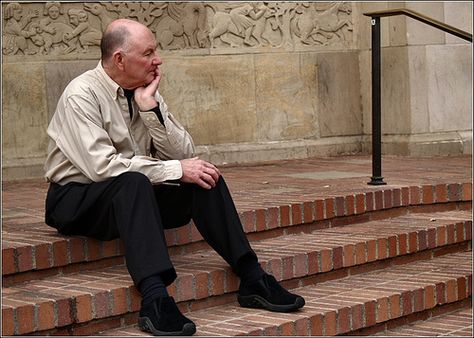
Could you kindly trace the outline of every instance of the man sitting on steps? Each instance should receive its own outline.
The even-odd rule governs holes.
[[[161,77],[159,66],[162,62],[156,51],[157,45],[153,33],[145,26],[133,20],[117,19],[108,26],[101,41],[101,60],[95,69],[88,71],[71,81],[62,94],[48,129],[50,140],[45,169],[50,186],[46,198],[46,223],[66,235],[83,235],[107,241],[120,237],[124,243],[127,268],[142,297],[138,323],[140,328],[155,335],[193,335],[196,330],[195,324],[181,313],[166,288],[176,279],[176,272],[169,257],[163,230],[185,225],[192,219],[203,238],[231,267],[241,280],[238,292],[238,301],[241,306],[284,312],[294,311],[304,306],[304,298],[286,291],[271,275],[264,272],[245,235],[231,196],[224,179],[214,165],[194,156],[195,150],[192,138],[170,112],[157,90]]]

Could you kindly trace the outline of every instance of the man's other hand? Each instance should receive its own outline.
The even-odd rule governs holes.
[[[202,160],[197,157],[193,158],[180,160],[182,168],[183,175],[180,180],[186,183],[193,183],[198,185],[205,189],[209,189],[214,188],[219,178],[220,174],[219,170],[212,164],[203,160]]]

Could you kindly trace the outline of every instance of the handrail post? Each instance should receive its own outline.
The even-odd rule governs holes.
[[[371,21],[372,27],[372,108],[372,174],[371,181],[366,184],[371,185],[386,185],[381,174],[381,40],[380,17],[372,17]]]

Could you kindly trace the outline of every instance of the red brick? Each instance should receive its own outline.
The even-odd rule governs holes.
[[[413,300],[414,312],[419,312],[424,310],[425,309],[424,302],[424,290],[425,289],[421,288],[413,291]]]
[[[374,203],[374,193],[372,192],[366,192],[366,200],[365,198],[366,211],[371,211],[375,210]]]
[[[313,336],[322,336],[323,334],[323,318],[322,314],[317,314],[310,317],[310,335]]]
[[[413,253],[417,251],[417,247],[418,237],[416,232],[410,232],[408,235],[408,247],[407,251],[410,253]]]
[[[100,258],[101,258],[101,251],[102,243],[101,241],[90,238],[88,238],[86,244],[87,242],[87,260],[90,261],[96,260]]]
[[[232,292],[238,290],[239,284],[239,279],[232,271],[228,270],[226,270],[226,280],[225,278],[226,284],[226,292]]]
[[[129,288],[130,303],[130,312],[134,312],[139,310],[141,305],[141,300],[142,298],[135,286],[133,286]],[[167,287],[168,294],[176,299],[176,283],[174,283]]]
[[[34,306],[31,304],[26,304],[16,308],[16,322],[18,326],[18,330],[17,334],[24,334],[33,332],[35,329],[34,310]]]
[[[364,242],[360,242],[362,243],[357,243],[355,247],[355,263],[358,264],[362,264],[367,262],[366,253],[366,243]]]
[[[447,242],[448,244],[452,244],[455,243],[455,225],[453,224],[448,224],[447,227]]]
[[[425,204],[432,204],[434,201],[433,190],[433,186],[431,185],[425,185],[423,186],[422,187],[422,203]]]
[[[356,304],[351,307],[352,328],[352,330],[356,330],[362,328],[364,325],[364,305],[362,304]]]
[[[355,264],[355,246],[352,244],[345,244],[343,250],[344,255],[343,260],[343,266],[346,267],[354,266]]]
[[[437,304],[441,305],[446,303],[446,294],[445,290],[446,288],[444,283],[441,282],[436,284],[436,296]]]
[[[38,330],[46,330],[51,329],[55,327],[55,318],[54,303],[51,301],[46,301],[48,302],[43,302],[37,305],[38,309]]]
[[[113,300],[112,307],[112,315],[117,315],[125,313],[128,311],[128,304],[127,306],[128,300],[127,302],[128,294],[127,289],[123,287],[124,288],[117,288],[112,290],[112,302]]]
[[[336,317],[336,312],[332,311],[328,312],[326,312],[324,316],[324,335],[327,336],[335,336],[337,333],[337,329],[336,324],[337,326]]]
[[[447,194],[447,188],[446,184],[437,184],[435,188],[436,198],[436,202],[439,203],[444,203],[448,201]]]
[[[50,253],[51,245],[48,243],[40,243],[42,244],[37,244],[35,247],[35,255],[36,269],[45,269],[49,268],[53,266],[51,252]]]
[[[437,246],[441,246],[446,245],[447,241],[446,228],[445,226],[441,226],[436,229],[437,237]]]
[[[413,296],[412,291],[403,291],[402,294],[401,301],[402,299],[402,313],[403,315],[407,315],[413,313]]]
[[[225,271],[223,270],[212,270],[210,274],[210,295],[220,295],[224,293],[225,287],[224,289]]]
[[[383,198],[384,196],[383,191],[376,191],[374,192],[375,210],[382,210],[384,207]]]
[[[387,238],[388,242],[388,257],[395,257],[398,255],[397,250],[397,236],[393,235],[394,236],[390,236]]]
[[[421,197],[420,188],[421,187],[415,186],[410,186],[410,205],[416,205],[420,204]]]
[[[309,322],[308,318],[299,318],[301,319],[297,319],[295,323],[295,336],[307,336],[309,333]]]
[[[378,245],[378,249],[377,253],[378,255],[378,259],[383,259],[387,258],[387,239],[385,238],[379,238],[377,243]]]
[[[421,251],[426,250],[428,246],[427,239],[427,231],[425,230],[419,230],[418,233],[418,250]]]
[[[461,242],[465,240],[464,235],[464,227],[462,222],[460,222],[455,224],[455,231],[456,237],[455,235],[456,241],[457,242]]]
[[[273,259],[267,262],[267,271],[268,271],[274,275],[277,280],[281,280],[283,272],[282,271],[282,260],[280,259]]]
[[[376,302],[372,300],[365,303],[365,319],[366,327],[372,326],[376,324]]]
[[[191,231],[189,225],[185,225],[187,226],[178,227],[180,228],[175,229],[177,238],[177,243],[178,245],[185,244],[189,243],[191,239]]]
[[[295,274],[294,272],[294,277],[302,277],[307,275],[308,273],[308,257],[307,255],[302,253],[303,254],[298,254],[294,256],[294,268]]]
[[[303,223],[302,210],[302,205],[298,203],[291,205],[292,220],[292,224],[294,225]]]
[[[280,325],[280,331],[282,336],[294,336],[295,334],[295,327],[294,322],[287,322]]]
[[[285,280],[287,279],[291,279],[294,277],[293,270],[294,265],[293,261],[293,257],[284,257],[282,260],[283,276],[281,277]]]
[[[325,216],[324,215],[324,201],[322,200],[316,200],[314,204],[315,206],[315,220],[323,220]]]
[[[462,186],[462,200],[465,201],[472,201],[472,183],[468,182],[470,183],[463,183]]]
[[[11,274],[16,272],[17,270],[15,264],[14,249],[12,248],[2,248],[2,274],[5,275]]]
[[[321,261],[321,272],[325,272],[329,271],[333,269],[332,254],[332,250],[328,249],[323,249],[320,251]]]
[[[425,290],[424,301],[425,309],[430,309],[436,306],[436,300],[435,293],[436,289],[434,285],[427,285],[426,287],[425,285]]]
[[[255,211],[255,216],[256,222],[255,220],[256,226],[256,231],[264,231],[266,228],[265,209],[258,209],[256,210]]]
[[[408,187],[402,187],[401,190],[401,206],[406,206],[410,205],[410,188]]]
[[[457,290],[456,285],[457,287],[457,281],[453,279],[452,280],[448,280],[446,283],[446,301],[449,303],[453,302],[457,300]]]
[[[14,313],[13,308],[7,307],[2,307],[2,326],[2,336],[10,336],[14,335]]]
[[[408,237],[406,233],[404,233],[398,235],[398,251],[399,255],[403,255],[407,253],[407,237]]]
[[[339,196],[335,198],[335,215],[338,216],[344,216],[345,214],[345,201],[344,197],[340,196]]]
[[[333,267],[335,270],[343,267],[343,247],[337,247],[333,248]]]
[[[75,297],[75,317],[76,315],[75,321],[80,323],[90,321],[92,318],[92,298],[91,294],[82,294],[84,295],[79,295]]]
[[[466,280],[466,278],[464,277],[458,277],[457,280],[457,299],[460,300],[467,298]]]
[[[104,257],[113,257],[117,255],[118,249],[118,241],[116,240],[112,240],[108,241],[104,241],[103,244],[102,253]]]
[[[448,197],[449,201],[457,201],[461,200],[462,196],[462,187],[460,184],[454,183],[448,185]]]
[[[326,198],[325,201],[325,213],[326,219],[329,219],[334,217],[335,216],[335,212],[334,207],[335,202],[334,198]]]
[[[64,266],[68,264],[69,263],[68,242],[64,240],[60,240],[62,241],[57,241],[53,243],[53,258],[54,266]]]
[[[107,291],[103,291],[94,295],[94,302],[95,318],[104,318],[109,316],[110,314],[110,309],[109,294]]]
[[[350,216],[355,214],[355,196],[353,195],[349,195],[347,196],[346,197],[346,215]]]
[[[276,207],[271,207],[267,209],[266,213],[267,225],[267,229],[273,229],[278,227],[279,223],[278,224],[279,213],[279,209]]]
[[[471,222],[466,222],[464,223],[465,233],[465,240],[472,240],[472,222],[470,221]]]
[[[356,214],[360,214],[365,212],[365,195],[363,194],[356,194],[355,199],[355,212]]]
[[[178,302],[186,300],[189,300],[194,298],[194,293],[195,289],[194,284],[194,276],[191,274],[185,273],[187,274],[180,274],[178,278],[177,279],[177,290],[178,292],[176,301]]]
[[[19,272],[28,271],[33,269],[33,261],[32,246],[21,246],[23,247],[18,247],[16,250],[17,259],[18,263],[18,270]]]
[[[255,224],[255,215],[254,211],[249,211],[245,212],[240,216],[245,232],[248,233],[255,232],[256,227]]]
[[[377,256],[377,241],[372,239],[367,241],[367,261],[370,262],[375,261]]]
[[[383,208],[385,209],[392,208],[393,206],[393,195],[392,190],[388,189],[383,191],[384,204]]]
[[[308,253],[308,274],[310,275],[318,273],[320,271],[319,266],[318,252],[312,252]]]
[[[402,201],[401,190],[400,188],[394,188],[392,192],[393,196],[393,204],[392,202],[393,207],[398,207],[402,205]]]
[[[427,247],[430,249],[432,249],[436,247],[436,228],[429,228],[427,232]]]
[[[338,309],[337,316],[337,326],[338,324],[337,330],[337,334],[340,334],[349,332],[351,323],[350,320],[350,308],[348,307],[343,307]]]
[[[394,294],[389,297],[390,315],[390,319],[394,319],[400,317],[401,315],[401,296],[398,294]]]
[[[284,206],[280,206],[280,218],[281,226],[288,226],[290,223],[290,206],[288,205],[282,205]]]
[[[376,317],[376,322],[379,323],[384,322],[388,320],[390,315],[389,310],[389,300],[386,296],[381,298],[377,299],[377,303],[376,310],[377,308]]]
[[[304,223],[309,223],[313,221],[314,219],[313,211],[313,207],[314,203],[312,202],[304,202],[303,205],[303,219]]]

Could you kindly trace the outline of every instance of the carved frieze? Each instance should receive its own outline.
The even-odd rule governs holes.
[[[83,2],[2,2],[2,55],[7,56],[31,55],[56,58],[71,57],[97,57],[102,34],[109,23],[116,18],[129,18],[137,20],[148,26],[156,35],[159,49],[166,50],[225,50],[255,48],[284,49],[320,47],[331,45],[349,47],[353,37],[352,3],[348,2]]]

